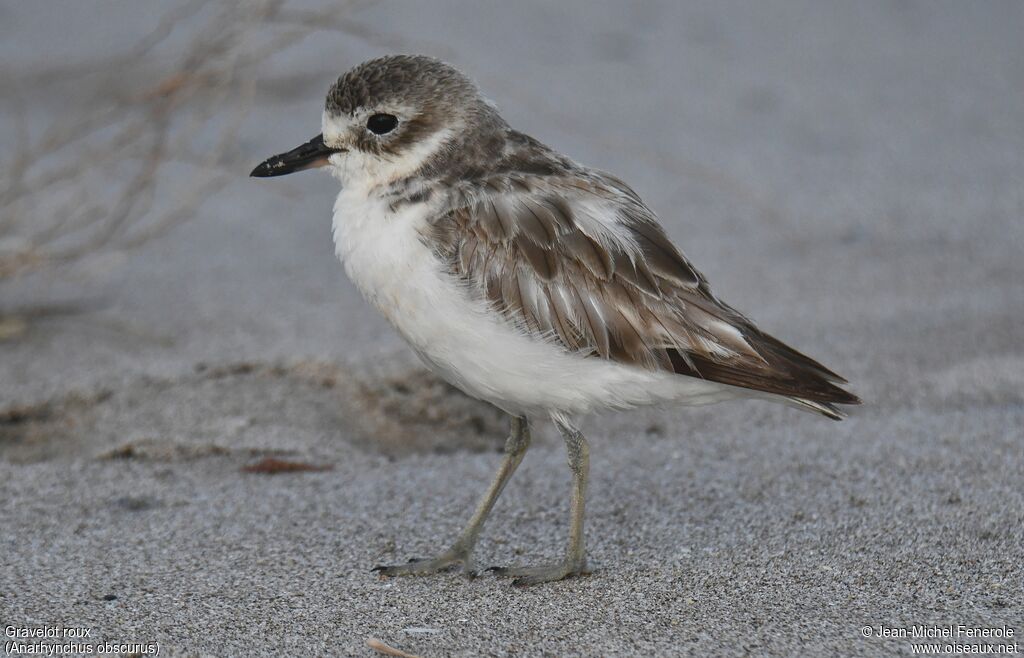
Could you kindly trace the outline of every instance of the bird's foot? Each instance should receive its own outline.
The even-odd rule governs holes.
[[[453,570],[461,565],[464,573],[468,578],[473,578],[478,574],[470,550],[457,545],[445,551],[436,557],[428,559],[412,559],[405,564],[393,565],[378,565],[371,570],[383,577],[410,575],[429,575]]]
[[[571,577],[590,574],[584,559],[566,559],[553,563],[533,566],[511,567],[493,567],[486,570],[500,577],[508,577],[513,578],[513,586],[522,587],[560,580]]]

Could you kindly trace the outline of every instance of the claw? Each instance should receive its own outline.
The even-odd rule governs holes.
[[[394,572],[395,566],[391,565],[377,565],[371,569],[371,573],[376,573],[382,578],[386,578],[391,577],[396,575]]]

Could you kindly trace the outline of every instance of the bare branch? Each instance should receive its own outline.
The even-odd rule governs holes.
[[[287,7],[286,0],[189,0],[164,14],[153,29],[122,53],[32,74],[33,89],[94,76],[104,93],[90,108],[79,106],[54,118],[35,140],[30,133],[25,105],[17,79],[5,80],[17,138],[16,149],[0,171],[0,279],[38,268],[73,262],[100,250],[122,250],[137,246],[194,216],[204,201],[236,177],[238,133],[253,101],[258,64],[320,30],[341,30],[374,42],[394,40],[346,21],[344,14],[354,6],[352,2],[338,2],[323,10],[298,12]],[[199,157],[190,148],[200,138],[204,145]],[[179,46],[171,34],[188,34]]]

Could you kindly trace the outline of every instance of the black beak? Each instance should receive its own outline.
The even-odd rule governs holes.
[[[324,142],[323,135],[319,134],[308,142],[290,151],[273,156],[259,165],[250,173],[250,177],[269,177],[280,176],[312,168],[321,167],[328,164],[328,157],[335,153],[343,152],[345,150],[328,147]]]

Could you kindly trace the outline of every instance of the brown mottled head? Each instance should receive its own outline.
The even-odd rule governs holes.
[[[393,55],[370,60],[355,67],[342,75],[328,92],[325,108],[332,115],[353,115],[361,109],[383,108],[390,105],[401,104],[426,109],[444,104],[468,106],[476,102],[479,94],[473,82],[454,67],[439,60],[421,55]]]
[[[324,119],[325,140],[330,144],[333,140],[352,149],[392,159],[404,156],[417,147],[423,147],[439,140],[449,142],[460,141],[468,133],[477,131],[482,123],[502,122],[493,108],[483,99],[474,83],[456,68],[431,57],[412,55],[396,55],[378,58],[359,65],[342,75],[331,88],[326,99]]]
[[[469,78],[452,66],[430,57],[414,55],[392,55],[364,62],[342,75],[329,90],[322,119],[322,134],[303,146],[270,159],[252,173],[257,176],[276,176],[315,166],[332,165],[332,172],[344,181],[367,178],[375,182],[391,181],[415,173],[442,168],[451,172],[501,148],[507,126],[492,105],[481,96],[476,86]]]

